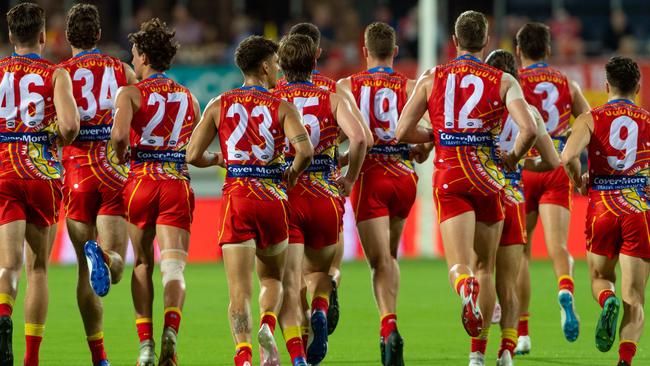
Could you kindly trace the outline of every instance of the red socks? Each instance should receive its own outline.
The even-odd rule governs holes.
[[[169,327],[173,329],[178,335],[180,325],[181,317],[181,312],[180,308],[176,307],[167,307],[164,312],[164,326],[165,328]]]
[[[87,337],[87,340],[92,357],[93,364],[96,364],[103,360],[107,360],[107,357],[104,346],[104,340],[103,331],[98,333]]]
[[[631,365],[632,364],[632,360],[635,355],[637,348],[636,342],[624,340],[620,342],[619,349],[619,361],[624,361]]]
[[[0,317],[11,317],[13,311],[14,299],[10,295],[2,293],[0,293]]]
[[[302,331],[300,326],[294,326],[290,327],[287,327],[283,332],[284,339],[286,340],[286,347],[291,357],[292,363],[299,357],[305,357],[305,348],[303,344]]]
[[[565,276],[560,276],[558,280],[558,284],[559,290],[566,290],[570,292],[572,295],[574,292],[574,282],[572,277],[567,275],[563,275]]]
[[[26,343],[26,347],[24,361],[24,366],[38,366],[39,360],[39,353],[40,347],[43,337],[45,325],[41,324],[26,323],[25,326]]]
[[[153,339],[153,327],[151,318],[137,318],[136,321],[136,326],[138,335],[141,342]]]
[[[472,337],[471,340],[471,352],[479,352],[483,354],[485,354],[489,335],[490,328],[483,328],[480,333],[478,337]]]
[[[311,308],[312,312],[318,311],[322,311],[327,314],[329,306],[329,302],[328,297],[327,295],[316,295],[312,300],[311,304]]]
[[[503,328],[502,331],[502,338],[500,348],[498,352],[498,358],[506,351],[510,351],[510,355],[514,357],[514,351],[517,345],[517,337],[518,333],[516,329],[512,328]]]
[[[611,297],[615,297],[615,293],[611,290],[607,289],[600,292],[598,296],[598,302],[602,309],[604,306],[606,301]]]
[[[529,318],[529,314],[530,313],[526,312],[520,315],[518,326],[518,336],[528,336],[529,334],[529,328],[528,324]]]
[[[397,319],[396,321],[397,316],[393,313],[388,313],[390,314],[385,315],[381,318],[381,322],[380,335],[386,341],[388,337],[393,331],[397,330]]]
[[[250,366],[252,363],[252,345],[249,343],[241,343],[236,346],[236,353],[234,357],[235,366],[244,366],[247,362]]]
[[[266,312],[262,314],[262,315],[260,323],[260,327],[265,324],[267,324],[272,334],[274,334],[275,329],[277,321],[277,316],[272,312]]]

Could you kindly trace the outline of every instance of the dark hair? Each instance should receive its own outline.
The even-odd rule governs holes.
[[[516,42],[524,56],[528,59],[536,61],[544,59],[547,55],[547,51],[550,46],[550,34],[549,27],[542,23],[536,22],[532,22],[524,25],[517,33],[516,38]]]
[[[609,85],[621,93],[626,94],[630,94],[635,92],[641,77],[640,70],[636,62],[632,59],[628,57],[614,56],[608,62],[605,67],[606,71],[606,78]]]
[[[313,42],[316,47],[318,47],[320,43],[321,34],[317,26],[311,23],[298,23],[291,27],[288,34],[291,35],[298,34],[308,36]]]
[[[73,47],[81,49],[89,49],[94,48],[99,40],[100,26],[99,12],[96,5],[80,3],[74,5],[68,12],[66,30],[66,36],[69,42]]]
[[[490,53],[486,59],[485,62],[489,65],[501,70],[504,72],[509,74],[518,79],[518,73],[517,66],[515,58],[513,54],[507,51],[501,49],[497,49]]]
[[[8,27],[14,41],[20,44],[30,45],[38,42],[39,33],[44,30],[45,24],[45,10],[36,4],[27,2],[19,4],[13,7],[7,12],[6,16]]]
[[[396,45],[396,34],[394,29],[388,24],[381,22],[374,22],[367,26],[364,33],[365,42],[365,46],[370,54],[370,55],[379,59],[385,59],[392,56]]]
[[[488,31],[488,23],[487,19],[483,13],[475,11],[465,11],[457,17],[454,27],[454,31],[459,47],[464,50],[471,52],[478,52],[484,49],[487,43]]]
[[[141,24],[140,31],[128,35],[129,41],[134,44],[139,53],[147,56],[150,66],[157,71],[165,71],[169,69],[172,61],[179,47],[178,43],[174,39],[175,31],[168,29],[165,23],[158,18],[154,18]]]
[[[263,62],[274,55],[278,50],[278,43],[260,36],[249,36],[239,44],[235,52],[235,62],[244,74],[256,73]]]
[[[312,71],[314,67],[317,48],[312,39],[308,36],[300,34],[292,34],[284,37],[280,42],[278,52],[281,67],[288,82],[305,81],[309,80]]]

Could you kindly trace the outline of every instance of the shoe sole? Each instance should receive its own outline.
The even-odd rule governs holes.
[[[606,352],[610,350],[615,340],[617,324],[620,308],[620,301],[616,298],[611,298],[615,300],[607,300],[599,318],[595,334],[596,347],[602,352]]]
[[[277,351],[277,347],[274,340],[273,335],[269,332],[265,332],[261,329],[258,335],[258,339],[261,349],[262,347],[268,356],[268,357],[265,363],[263,359],[260,360],[260,366],[279,366],[280,364],[279,357]]]
[[[468,335],[472,337],[478,337],[482,329],[482,316],[479,308],[477,303],[478,299],[478,292],[475,296],[474,293],[477,292],[476,287],[479,284],[475,280],[467,284],[472,286],[471,290],[472,294],[469,296],[477,298],[462,306],[461,319],[464,327]],[[477,317],[474,316],[474,312],[472,306],[472,302],[476,308],[478,315]],[[474,323],[478,325],[475,326],[471,325]],[[475,319],[475,321],[470,321],[471,319]]]
[[[11,318],[7,317],[0,318],[0,366],[14,366],[14,360],[12,346],[12,342],[13,324]]]
[[[307,362],[312,365],[320,363],[326,357],[328,346],[328,331],[327,333],[328,320],[323,312],[316,312],[311,315],[310,321],[313,335],[313,339],[307,349]]]
[[[328,310],[327,316],[328,324],[328,335],[331,335],[336,330],[338,323],[340,314],[338,296],[338,291],[336,286],[336,282],[332,279],[332,290],[330,294],[330,304]]]
[[[562,327],[565,338],[570,342],[576,341],[579,335],[579,322],[576,315],[574,311],[573,303],[573,299],[571,295],[567,294],[562,294],[559,299],[559,303],[565,314],[565,321]]]
[[[90,275],[90,281],[92,289],[98,296],[103,297],[107,295],[110,289],[111,282],[110,277],[110,271],[104,259],[103,253],[98,245],[93,241],[88,241],[84,246],[84,252],[88,264]]]
[[[515,351],[514,354],[517,355],[526,355],[530,354],[530,350],[525,350],[523,351]]]
[[[385,357],[384,366],[404,366],[403,353],[403,340],[397,332],[394,332],[389,335],[385,350],[386,350]]]

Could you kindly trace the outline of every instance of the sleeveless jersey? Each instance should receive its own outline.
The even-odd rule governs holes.
[[[262,87],[254,86],[234,89],[221,95],[221,112],[218,132],[221,150],[224,154],[227,170],[227,174],[223,188],[223,193],[231,195],[264,200],[273,200],[286,199],[286,186],[283,180],[284,164],[285,135],[279,119],[279,109],[281,100]]]
[[[19,55],[15,54],[0,60],[0,67],[0,178],[11,179],[60,179],[62,170],[58,160],[56,139],[58,132],[56,121],[56,114],[53,102],[53,74],[56,69],[55,65],[35,54]]]
[[[118,88],[127,85],[126,74],[122,63],[119,59],[102,54],[99,50],[81,52],[59,65],[68,71],[72,79],[74,96],[77,104],[80,116],[80,133],[71,145],[63,147],[63,161],[74,161],[79,168],[91,168],[92,173],[104,183],[114,188],[118,188],[122,186],[128,174],[128,167],[118,164],[112,146],[109,142],[112,130],[115,95]]]
[[[516,171],[510,172],[504,171],[505,185],[504,184],[505,198],[514,203],[524,203],[524,197],[522,177],[522,165],[518,163]],[[503,128],[499,137],[499,148],[506,152],[509,152],[513,150],[515,145],[515,141],[519,133],[519,129],[517,125],[506,109],[504,109],[503,121]]]
[[[313,70],[311,77],[311,82],[316,86],[331,92],[336,93],[336,81],[328,77],[323,75],[317,70]],[[285,77],[283,77],[277,81],[276,89],[283,87],[288,83]]]
[[[402,176],[414,173],[413,164],[408,158],[410,148],[408,144],[398,143],[395,137],[395,131],[398,119],[407,100],[407,78],[388,67],[376,67],[350,76],[352,93],[364,119],[372,133],[374,141],[374,145],[369,152],[364,161],[361,172],[377,167],[385,169],[386,173],[393,176]]]
[[[606,104],[591,111],[594,122],[594,128],[588,148],[588,157],[590,182],[589,193],[590,205],[597,213],[608,211],[618,216],[628,214],[648,211],[649,207],[646,196],[643,190],[647,185],[650,174],[650,112],[638,107],[628,100],[613,100]]]
[[[302,116],[303,122],[309,134],[311,142],[314,148],[314,157],[310,166],[299,181],[299,186],[292,190],[304,195],[324,197],[340,197],[339,191],[335,181],[338,174],[338,137],[339,127],[331,109],[330,92],[310,83],[289,83],[273,91],[276,96],[294,104]],[[295,149],[287,142],[285,152],[287,166],[292,161],[295,155]]]
[[[471,186],[484,194],[501,190],[505,182],[496,154],[495,144],[502,129],[502,120],[505,107],[500,94],[500,89],[503,72],[484,63],[468,54],[457,58],[448,63],[435,68],[433,89],[428,101],[428,109],[434,134],[436,172],[433,185],[455,193],[466,193]]]
[[[130,177],[154,180],[163,180],[174,179],[189,180],[189,174],[187,165],[185,161],[186,150],[193,128],[195,117],[195,113],[193,101],[190,91],[163,74],[155,74],[135,85],[141,93],[140,109],[134,114],[131,126],[130,140],[131,148],[131,158]]]
[[[554,143],[558,152],[561,153],[566,142],[570,128],[570,121],[572,110],[572,98],[567,77],[556,69],[550,67],[544,63],[538,63],[519,70],[520,85],[521,85],[527,102],[538,109],[541,114],[546,125],[546,128]],[[537,153],[533,150],[534,155]]]

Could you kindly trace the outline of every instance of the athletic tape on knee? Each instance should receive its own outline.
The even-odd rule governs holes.
[[[171,281],[179,281],[184,282],[184,278],[183,274],[185,266],[185,261],[177,259],[161,259],[160,266],[162,274],[162,282],[164,286]]]

